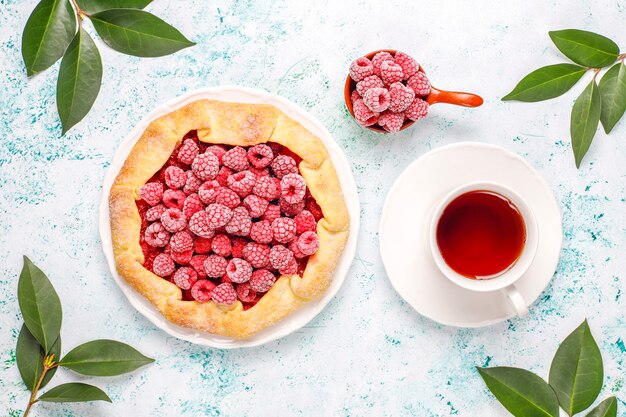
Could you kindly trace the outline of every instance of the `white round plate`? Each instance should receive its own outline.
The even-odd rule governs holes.
[[[176,98],[159,107],[146,116],[130,133],[120,145],[105,176],[103,188],[103,194],[99,212],[99,229],[104,252],[111,272],[117,283],[130,302],[137,310],[158,327],[173,336],[201,345],[225,349],[257,346],[285,336],[301,328],[321,312],[341,287],[355,253],[358,233],[360,211],[356,185],[348,162],[343,152],[334,140],[328,130],[312,116],[295,104],[279,96],[259,90],[234,86],[225,86],[197,90]],[[111,237],[108,202],[110,190],[113,182],[130,151],[150,122],[188,103],[200,99],[212,99],[231,102],[269,104],[276,107],[319,137],[327,148],[337,172],[343,191],[350,218],[350,234],[345,248],[335,272],[332,283],[324,295],[319,299],[308,303],[302,308],[278,323],[245,340],[239,340],[197,331],[177,326],[166,320],[161,313],[140,294],[133,289],[117,272],[115,267]]]
[[[500,147],[474,142],[464,142],[439,148],[429,152],[412,163],[398,178],[389,192],[383,210],[379,233],[382,259],[391,283],[398,293],[419,313],[442,324],[461,327],[478,327],[490,325],[514,317],[515,312],[504,291],[484,293],[469,291],[450,282],[437,268],[430,252],[428,240],[429,222],[436,204],[451,190],[469,182],[482,181],[498,182],[511,188],[523,198],[535,213],[539,234],[537,255],[525,275],[515,283],[528,305],[532,304],[549,283],[558,263],[563,238],[560,210],[548,184],[524,159]]]

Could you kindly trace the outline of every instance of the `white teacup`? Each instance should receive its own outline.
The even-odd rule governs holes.
[[[443,274],[453,283],[468,290],[480,292],[499,291],[504,291],[507,295],[518,316],[523,316],[528,314],[527,304],[522,295],[515,286],[515,282],[521,278],[533,262],[538,247],[538,231],[535,217],[531,209],[517,193],[502,184],[491,182],[473,182],[457,188],[448,193],[436,206],[431,219],[429,234],[429,241],[432,255],[436,264]],[[517,260],[506,269],[489,279],[471,279],[455,272],[444,260],[437,243],[437,227],[441,216],[446,207],[459,196],[472,191],[490,191],[501,195],[509,200],[517,207],[524,221],[526,232],[526,238],[522,252]]]

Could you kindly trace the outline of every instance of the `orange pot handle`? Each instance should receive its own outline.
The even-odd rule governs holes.
[[[441,90],[431,87],[431,91],[426,98],[426,100],[429,104],[444,103],[468,107],[477,107],[483,104],[483,99],[479,96],[474,94],[462,92],[454,92]]]

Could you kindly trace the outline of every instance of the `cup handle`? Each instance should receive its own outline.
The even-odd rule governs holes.
[[[517,315],[521,317],[529,314],[529,311],[526,302],[521,294],[515,285],[511,285],[503,289],[505,293],[509,299],[515,310]]]

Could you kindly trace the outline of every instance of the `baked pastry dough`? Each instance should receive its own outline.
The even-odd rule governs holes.
[[[329,286],[349,233],[349,218],[338,177],[328,152],[322,141],[302,126],[271,105],[233,103],[199,99],[155,120],[149,125],[131,151],[115,180],[110,193],[110,221],[116,268],[120,275],[149,301],[170,321],[180,326],[239,339],[249,337],[284,318],[308,302],[321,296]],[[318,251],[310,257],[301,275],[281,275],[267,293],[253,306],[246,309],[239,300],[229,306],[213,302],[184,301],[182,290],[177,285],[155,274],[144,267],[144,254],[140,244],[142,221],[137,206],[140,188],[160,170],[189,131],[196,131],[199,141],[210,144],[245,146],[274,142],[287,148],[301,158],[298,168],[311,194],[321,209],[323,216],[317,223],[317,233],[320,243]]]

